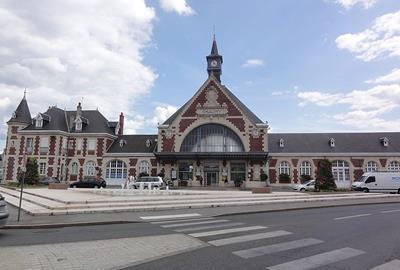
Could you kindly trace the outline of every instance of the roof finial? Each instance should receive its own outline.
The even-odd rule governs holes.
[[[213,26],[213,40],[215,41],[216,40],[215,35],[215,23]]]
[[[26,99],[26,92],[27,92],[25,87],[23,99]]]

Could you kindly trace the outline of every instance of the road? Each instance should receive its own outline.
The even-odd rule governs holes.
[[[195,210],[186,217],[161,217],[145,220],[141,223],[82,227],[69,227],[56,229],[6,230],[0,231],[0,247],[20,246],[56,243],[76,243],[87,241],[145,236],[180,234],[189,235],[190,239],[201,240],[205,245],[187,252],[152,260],[126,269],[254,269],[288,270],[293,269],[370,269],[388,262],[393,268],[376,268],[381,270],[400,269],[400,204],[382,204],[378,205],[347,206],[327,208],[299,210],[279,212],[224,216],[211,218],[196,214]]]

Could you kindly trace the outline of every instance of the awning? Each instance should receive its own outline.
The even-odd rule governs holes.
[[[255,160],[266,161],[268,157],[268,152],[155,152],[154,154],[157,159],[165,161],[170,160],[168,161],[183,160],[204,160],[208,159],[221,160]]]

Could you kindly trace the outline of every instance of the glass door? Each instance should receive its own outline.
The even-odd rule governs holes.
[[[207,186],[217,186],[218,184],[218,172],[206,172],[205,174],[206,178],[206,182]]]

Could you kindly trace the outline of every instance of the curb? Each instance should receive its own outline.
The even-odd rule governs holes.
[[[0,229],[40,229],[53,228],[74,227],[86,226],[107,225],[123,224],[138,223],[143,223],[140,221],[100,221],[96,222],[85,222],[63,223],[59,223],[37,224],[20,224],[6,225]]]
[[[363,203],[363,202],[347,204],[337,205],[325,205],[302,207],[285,208],[279,209],[271,209],[252,211],[248,211],[236,212],[221,214],[215,215],[212,217],[218,217],[233,216],[247,214],[252,214],[267,213],[272,212],[270,213],[277,212],[290,211],[305,210],[309,209],[326,208],[340,207],[351,206],[368,205],[385,204],[389,204],[400,203],[399,201],[390,201],[386,202],[367,202]]]

